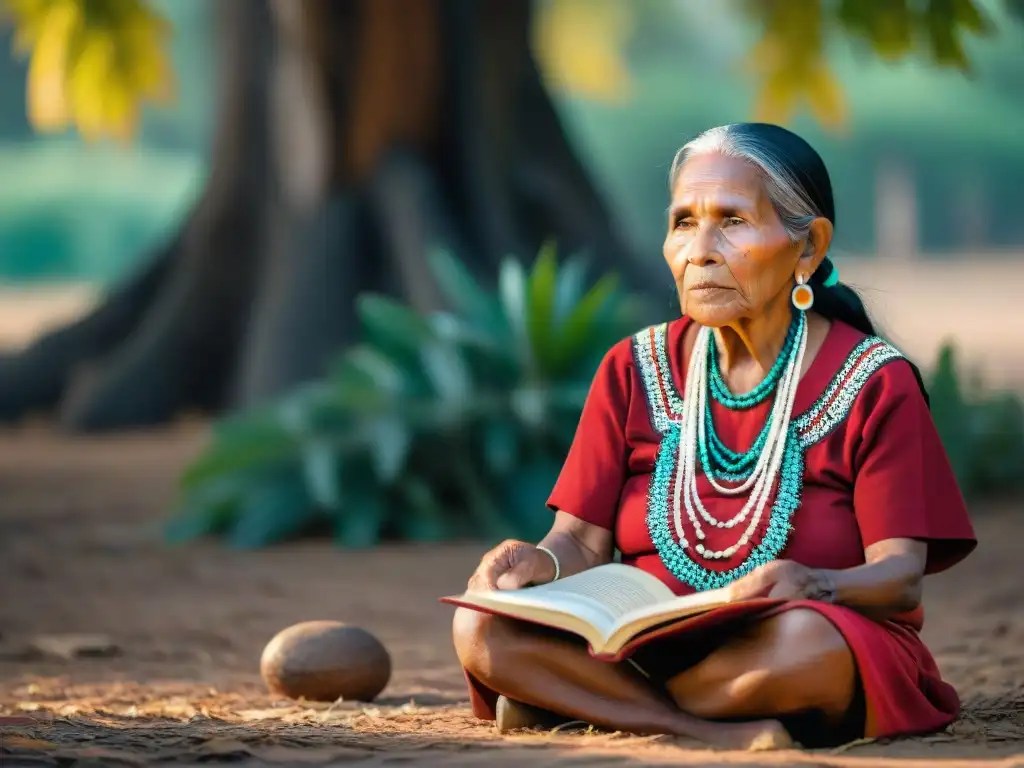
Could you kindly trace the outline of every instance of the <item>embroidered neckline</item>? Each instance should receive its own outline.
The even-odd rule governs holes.
[[[848,355],[842,367],[831,379],[823,391],[809,407],[793,417],[793,423],[801,446],[805,449],[824,439],[842,423],[848,415],[857,396],[872,375],[889,362],[904,358],[903,354],[887,341],[875,336],[868,336],[861,340]],[[635,365],[641,376],[652,427],[663,438],[672,425],[681,422],[683,398],[679,393],[672,375],[667,350],[668,322],[640,330],[634,336],[632,345]]]
[[[790,424],[781,479],[767,524],[758,541],[749,541],[751,548],[739,563],[722,571],[705,565],[699,547],[692,555],[686,542],[681,543],[673,533],[670,518],[670,496],[680,479],[677,456],[682,429],[683,400],[672,377],[667,352],[667,323],[647,328],[634,335],[632,346],[635,365],[642,379],[651,425],[661,438],[648,488],[646,521],[651,540],[662,562],[673,576],[699,590],[723,587],[761,565],[777,559],[786,547],[792,526],[791,518],[801,505],[805,451],[830,434],[849,414],[858,395],[872,375],[889,362],[903,357],[891,344],[875,336],[862,339],[848,355],[842,366],[811,406],[794,417]],[[717,560],[722,565],[729,561]]]

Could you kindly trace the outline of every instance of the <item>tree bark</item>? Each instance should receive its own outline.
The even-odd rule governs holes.
[[[596,271],[617,270],[635,289],[655,288],[658,278],[631,260],[607,210],[568,141],[530,52],[531,0],[255,0],[220,0],[223,49],[220,105],[209,185],[177,237],[92,315],[45,338],[18,357],[0,361],[0,418],[14,419],[34,409],[54,410],[69,430],[100,430],[164,422],[184,410],[216,411],[261,403],[321,374],[339,349],[359,337],[354,298],[364,290],[379,290],[404,298],[420,311],[438,308],[441,301],[424,263],[428,250],[441,245],[457,252],[480,278],[493,281],[499,261],[510,253],[529,260],[544,240],[554,239],[563,251],[587,249]]]

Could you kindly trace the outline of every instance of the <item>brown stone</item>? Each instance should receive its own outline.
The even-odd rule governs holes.
[[[309,621],[293,625],[279,632],[265,647],[260,662],[261,676],[271,692],[288,698],[315,701],[372,701],[387,685],[391,672],[391,659],[383,644],[366,630],[334,621]]]

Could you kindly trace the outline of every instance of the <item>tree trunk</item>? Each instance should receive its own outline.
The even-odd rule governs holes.
[[[530,52],[531,0],[274,0],[220,0],[223,52],[220,107],[210,183],[177,237],[91,315],[46,337],[20,355],[0,361],[0,418],[14,419],[32,410],[54,410],[69,430],[98,430],[164,422],[185,409],[215,411],[260,403],[322,373],[330,358],[359,335],[353,299],[368,288],[402,297],[422,311],[439,307],[439,298],[424,263],[430,247],[454,249],[483,280],[493,280],[499,260],[510,253],[529,260],[544,240],[554,239],[563,251],[587,249],[595,271],[617,270],[635,288],[654,288],[658,277],[631,261],[603,204],[567,140]]]

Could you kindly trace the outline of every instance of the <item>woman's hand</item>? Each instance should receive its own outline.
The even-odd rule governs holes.
[[[779,598],[788,600],[815,599],[830,601],[834,598],[835,588],[829,576],[824,572],[808,568],[790,560],[778,560],[760,566],[731,584],[728,588],[730,599],[736,601],[761,597]]]
[[[555,578],[555,565],[551,556],[540,550],[535,545],[515,540],[507,540],[485,554],[469,582],[468,586],[470,590],[516,589],[527,586],[548,583]]]

